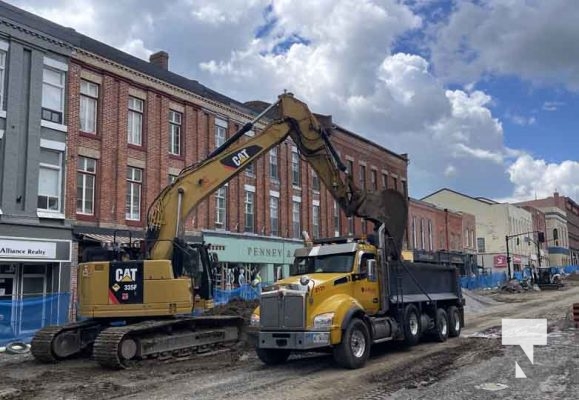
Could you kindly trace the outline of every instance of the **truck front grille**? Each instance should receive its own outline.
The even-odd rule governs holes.
[[[305,329],[305,296],[300,293],[285,293],[282,295],[278,291],[262,294],[260,302],[260,325],[262,329]]]

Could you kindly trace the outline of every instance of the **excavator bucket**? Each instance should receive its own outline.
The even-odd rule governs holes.
[[[399,253],[401,251],[405,232],[407,227],[408,203],[405,196],[393,189],[387,189],[375,192],[366,192],[365,197],[358,210],[358,214],[372,221],[378,225],[384,224],[386,232],[385,233],[387,237],[391,237],[394,244]]]

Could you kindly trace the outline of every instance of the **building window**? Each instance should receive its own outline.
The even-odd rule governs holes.
[[[144,106],[144,101],[140,99],[132,97],[129,97],[128,102],[128,143],[134,145],[141,146],[142,144],[143,118]]]
[[[216,118],[215,121],[215,144],[216,148],[218,148],[225,143],[226,139],[228,125],[227,121],[222,119]]]
[[[553,229],[553,241],[555,242],[555,246],[559,246],[559,240],[558,242],[559,237],[558,233],[558,229],[554,228],[556,229]]]
[[[347,170],[348,174],[353,176],[353,161],[351,160],[347,160]]]
[[[246,191],[245,194],[245,232],[249,232],[253,233],[255,230],[255,225],[254,204],[254,200],[255,194],[250,191]]]
[[[128,167],[127,178],[126,212],[126,220],[138,221],[140,220],[141,200],[141,193],[143,178],[143,173],[142,169],[132,167]]]
[[[300,208],[301,204],[302,203],[294,201],[292,204],[292,237],[295,238],[299,238],[300,236],[300,232],[301,228],[300,224],[301,216],[301,212]]]
[[[62,164],[63,152],[42,148],[41,147],[40,153],[38,192],[38,202],[37,206],[39,210],[54,212],[62,212],[62,173],[63,169]]]
[[[270,195],[270,234],[274,236],[279,236],[279,218],[278,214],[279,206],[279,198]]]
[[[43,72],[42,110],[42,119],[59,124],[63,124],[64,105],[65,72],[46,67],[44,67]]]
[[[300,186],[301,178],[300,172],[300,168],[299,155],[297,151],[292,151],[292,184],[295,186]]]
[[[94,202],[95,192],[96,170],[96,159],[79,156],[77,163],[77,185],[76,208],[76,212],[79,214],[90,215],[94,215]]]
[[[413,245],[413,249],[415,249],[417,248],[417,244],[416,223],[416,218],[414,215],[412,218],[412,235]]]
[[[333,205],[334,205],[333,209],[334,227],[334,236],[336,236],[336,237],[340,235],[340,210],[337,201],[334,200]]]
[[[428,223],[428,230],[429,250],[432,251],[433,251],[433,245],[432,228],[432,222],[429,218]]]
[[[393,188],[394,190],[398,190],[398,181],[396,177],[393,177]]]
[[[377,178],[377,174],[376,170],[371,169],[371,185],[373,190],[376,191],[378,190]]]
[[[407,181],[403,180],[402,183],[403,189],[403,193],[405,197],[408,197],[408,194]]]
[[[360,186],[362,189],[366,189],[366,167],[362,165],[360,165],[359,174],[359,180]]]
[[[349,235],[353,235],[355,233],[354,218],[352,217],[348,217],[348,233]]]
[[[475,243],[474,238],[474,230],[472,230],[470,231],[471,237],[471,248],[474,248]]]
[[[420,221],[420,228],[421,244],[421,248],[423,251],[426,247],[425,242],[425,235],[424,218],[421,218]]]
[[[6,52],[0,50],[0,110],[4,110],[4,104],[3,99],[4,101],[5,75],[6,53]]]
[[[388,175],[386,174],[382,174],[382,186],[385,190],[386,189],[388,188]]]
[[[362,219],[361,222],[361,226],[362,234],[366,234],[367,232],[367,221],[364,219]]]
[[[320,191],[320,181],[318,176],[316,172],[314,171],[312,171],[312,190],[318,192]]]
[[[181,155],[181,134],[182,118],[182,114],[176,111],[170,110],[169,113],[169,153],[173,155]]]
[[[226,185],[217,190],[215,195],[216,197],[216,215],[215,224],[217,228],[226,229]]]
[[[320,236],[320,227],[319,223],[320,213],[320,206],[318,205],[313,205],[312,214],[313,238],[319,238]]]
[[[178,175],[169,174],[168,177],[168,184],[170,184],[174,183],[177,179]]]
[[[83,80],[81,80],[80,91],[80,129],[82,132],[95,134],[97,131],[97,115],[98,103],[99,87],[97,84]]]
[[[255,176],[255,162],[250,162],[252,163],[247,164],[247,166],[245,169],[246,174],[251,176]]]
[[[270,176],[272,180],[279,180],[279,174],[278,155],[278,151],[277,147],[275,147],[270,150],[269,154]]]
[[[481,237],[477,238],[477,245],[478,253],[484,253],[486,252],[485,239],[486,238],[479,238]]]

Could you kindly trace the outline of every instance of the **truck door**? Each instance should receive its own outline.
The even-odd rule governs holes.
[[[379,308],[379,302],[378,281],[368,281],[368,274],[367,261],[375,259],[375,255],[371,253],[359,252],[358,257],[358,263],[352,277],[353,279],[353,290],[355,298],[360,302],[366,311],[370,314],[377,312]]]

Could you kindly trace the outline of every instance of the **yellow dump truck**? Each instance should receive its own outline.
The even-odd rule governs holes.
[[[259,306],[252,315],[251,323],[257,333],[257,356],[268,365],[284,363],[291,353],[332,349],[336,363],[347,368],[358,368],[363,366],[368,358],[371,345],[392,340],[401,340],[410,345],[416,345],[423,337],[430,336],[440,342],[459,335],[464,324],[463,299],[456,269],[451,266],[402,261],[390,244],[383,225],[374,236],[368,240],[351,238],[322,240],[295,251],[294,263],[289,277],[263,289]]]

